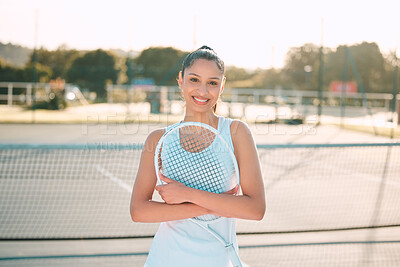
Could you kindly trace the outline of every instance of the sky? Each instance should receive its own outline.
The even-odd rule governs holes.
[[[184,0],[116,0],[110,1],[94,0],[0,0],[0,42],[17,44],[29,47],[43,47],[52,50],[65,43],[70,48],[86,50],[110,48],[139,51],[154,46],[170,46],[186,51],[190,51],[203,45],[211,46],[228,65],[253,69],[258,68],[283,67],[287,50],[308,43],[334,48],[346,44],[350,45],[363,42],[376,42],[384,54],[395,50],[399,43],[400,31],[400,1],[396,0],[243,0],[202,0],[198,1]]]

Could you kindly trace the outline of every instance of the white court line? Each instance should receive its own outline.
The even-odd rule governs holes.
[[[118,185],[123,189],[130,193],[132,192],[132,190],[131,186],[130,186],[117,177],[111,173],[109,172],[105,169],[98,165],[94,165],[94,166],[98,172],[99,172],[103,175],[110,179],[110,180],[114,182]]]

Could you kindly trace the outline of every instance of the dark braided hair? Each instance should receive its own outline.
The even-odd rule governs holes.
[[[207,46],[203,46],[198,49],[188,54],[184,60],[182,66],[182,76],[183,78],[185,69],[191,66],[195,60],[200,59],[204,59],[208,60],[213,61],[217,64],[217,66],[223,75],[225,74],[225,69],[224,62],[221,60],[213,49]]]
[[[193,64],[195,60],[200,59],[204,59],[215,62],[218,68],[223,76],[225,73],[225,67],[224,63],[213,49],[207,46],[203,45],[203,46],[192,52],[187,55],[183,62],[181,71],[182,75],[183,78],[185,69],[189,67]],[[214,113],[215,112],[217,107],[216,103],[213,108]]]

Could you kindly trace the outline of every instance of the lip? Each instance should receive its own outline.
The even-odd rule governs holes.
[[[209,99],[200,97],[192,96],[193,101],[197,104],[200,105],[206,105],[209,101]]]

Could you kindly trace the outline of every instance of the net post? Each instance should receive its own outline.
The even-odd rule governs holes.
[[[390,135],[390,138],[393,139],[394,135],[394,130],[396,126],[397,128],[399,121],[400,117],[399,119],[400,112],[398,115],[397,121],[395,122],[396,105],[397,101],[396,94],[397,96],[397,82],[398,64],[397,51],[395,51],[394,59],[395,65],[395,67],[393,73],[393,80],[392,97],[391,114],[392,112],[391,118],[392,122],[393,126],[392,124]]]
[[[12,106],[13,94],[13,85],[14,84],[10,83],[8,85],[8,91],[7,104],[10,108]]]
[[[319,59],[320,65],[319,63],[318,82],[318,120],[317,125],[319,125],[321,124],[322,106],[322,97],[323,79],[323,64],[324,66],[323,57],[323,47],[322,44],[319,50]]]
[[[346,86],[348,70],[348,57],[347,46],[345,46],[343,65],[342,79],[341,96],[341,128],[344,128],[345,106],[346,108]]]

